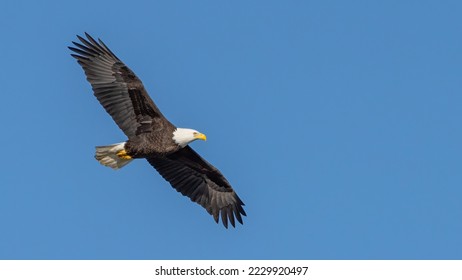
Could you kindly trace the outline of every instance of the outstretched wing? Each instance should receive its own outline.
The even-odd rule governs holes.
[[[244,204],[234,191],[229,183],[220,172],[220,171],[213,166],[201,157],[190,147],[187,146],[177,152],[162,158],[156,157],[147,158],[148,161],[161,175],[165,179],[179,192],[186,196],[206,209],[208,213],[212,215],[217,224],[220,215],[223,224],[227,229],[229,220],[232,226],[235,227],[235,217],[241,224],[243,223],[241,215],[247,216],[243,208]]]
[[[87,40],[77,35],[81,43],[73,42],[76,47],[68,47],[75,53],[71,55],[75,58],[82,67],[88,80],[93,88],[94,94],[119,127],[129,138],[140,133],[151,131],[151,125],[159,123],[159,119],[164,119],[162,114],[147,93],[140,79],[100,40],[96,41],[89,34],[85,33]]]

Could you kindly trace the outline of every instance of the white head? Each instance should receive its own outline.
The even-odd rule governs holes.
[[[206,136],[203,134],[197,131],[192,129],[182,128],[178,128],[174,131],[173,135],[173,139],[175,142],[177,144],[183,148],[191,142],[198,139],[206,141]]]

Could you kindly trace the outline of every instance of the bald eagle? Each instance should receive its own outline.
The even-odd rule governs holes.
[[[96,97],[107,112],[128,138],[126,142],[103,146],[97,146],[95,158],[103,165],[116,169],[123,167],[134,159],[145,158],[171,186],[183,195],[202,206],[211,215],[218,224],[219,216],[224,226],[228,229],[228,220],[235,228],[235,219],[242,224],[242,215],[247,216],[243,208],[244,204],[220,171],[196,153],[188,144],[195,140],[206,140],[206,136],[196,130],[177,127],[167,120],[149,96],[141,81],[99,38],[98,42],[85,32],[86,38],[76,35],[80,42],[72,42],[75,46],[70,46],[71,54],[82,67]]]

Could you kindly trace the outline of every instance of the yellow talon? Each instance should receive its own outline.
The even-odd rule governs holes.
[[[125,149],[124,149],[122,150],[121,150],[116,153],[118,157],[126,160],[132,159],[132,157],[127,154]]]

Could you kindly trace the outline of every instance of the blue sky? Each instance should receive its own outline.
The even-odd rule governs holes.
[[[0,259],[462,259],[462,129],[462,35],[462,1],[89,1],[75,2],[55,1],[6,1],[0,10],[2,108],[0,112],[2,152],[0,194]],[[245,203],[248,216],[242,225],[226,230],[218,224],[200,207],[174,191],[146,161],[139,160],[118,171],[103,167],[93,158],[95,146],[125,141],[125,137],[95,99],[80,67],[70,56],[67,47],[76,35],[86,31],[103,40],[143,81],[153,99],[168,118],[178,126],[194,128],[208,135],[208,142],[195,142],[191,146],[223,172]]]

